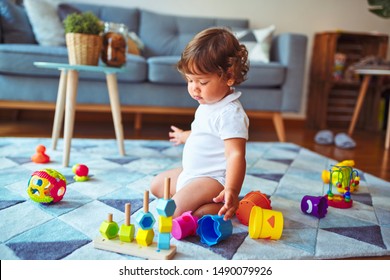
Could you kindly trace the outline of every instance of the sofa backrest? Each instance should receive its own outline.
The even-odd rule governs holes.
[[[192,38],[195,34],[206,28],[214,26],[220,26],[240,28],[248,28],[249,22],[247,19],[233,19],[198,17],[189,17],[164,14],[157,13],[145,10],[139,10],[135,8],[128,8],[90,4],[72,3],[71,5],[82,11],[91,11],[104,21],[110,21],[125,24],[129,30],[135,32],[140,38],[144,45],[143,56],[148,57],[157,56],[180,55],[185,46]]]
[[[233,19],[198,17],[190,17],[170,15],[157,13],[145,10],[140,10],[140,16],[139,35],[145,45],[143,55],[147,57],[158,56],[180,55],[185,46],[192,38],[195,34],[208,27],[219,26],[241,28],[247,28],[249,24],[249,21],[245,19]]]
[[[129,31],[132,31],[138,33],[139,29],[139,21],[140,13],[137,8],[127,8],[112,6],[96,5],[92,4],[74,3],[69,3],[69,5],[73,6],[81,11],[90,11],[94,13],[97,17],[103,21],[107,22],[111,22],[122,23],[126,25]]]
[[[180,16],[164,14],[139,9],[114,6],[69,2],[68,5],[80,11],[90,11],[103,21],[110,22],[122,23],[126,25],[130,31],[135,32],[140,38],[144,45],[144,49],[142,55],[146,57],[180,55],[185,46],[192,38],[197,33],[206,28],[216,26],[221,26],[233,28],[248,28],[250,22],[246,19],[238,19],[207,17],[200,17]],[[0,8],[3,15],[0,18],[0,43],[16,43],[27,44],[36,43],[34,35],[29,21],[26,12],[22,6],[11,4],[13,2],[6,0],[0,0]],[[6,14],[9,18],[8,22],[7,19]],[[17,21],[17,26],[14,25]]]

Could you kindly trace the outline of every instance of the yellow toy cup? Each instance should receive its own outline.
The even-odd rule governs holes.
[[[258,238],[267,239],[271,239],[276,240],[280,239],[282,234],[284,221],[282,213],[277,211],[266,209],[256,206],[254,206],[251,211],[250,215],[249,224],[248,231],[249,229],[249,236],[253,239],[260,239]]]

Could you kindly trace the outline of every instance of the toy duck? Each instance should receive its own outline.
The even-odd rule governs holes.
[[[36,163],[46,163],[50,162],[50,157],[45,153],[46,149],[46,147],[42,145],[38,145],[36,148],[36,154],[34,154],[31,158],[32,161]]]

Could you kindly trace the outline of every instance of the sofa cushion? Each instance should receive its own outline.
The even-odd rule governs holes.
[[[244,28],[248,28],[248,20],[240,19],[203,18],[201,17],[188,17],[160,14],[148,11],[142,10],[141,14],[139,35],[145,45],[145,48],[143,53],[146,57],[159,56],[165,56],[180,55],[186,45],[197,33],[206,28],[214,26],[239,27]]]
[[[185,84],[185,81],[181,74],[177,71],[176,65],[180,58],[180,56],[160,56],[158,57],[152,57],[147,60],[148,66],[148,73],[149,81],[153,83],[168,84],[178,84],[182,85]]]
[[[18,44],[32,44],[36,43],[33,31],[26,13],[23,7],[13,3],[13,1],[9,0],[0,0],[0,27],[2,35],[0,38],[1,43]]]
[[[32,63],[39,62],[68,63],[68,56],[66,47],[58,46],[46,46],[22,44],[21,45],[7,44],[0,44],[0,73],[7,74],[13,74],[35,76],[58,76],[60,72],[49,69],[38,68]],[[131,82],[142,82],[146,80],[147,74],[147,67],[146,60],[142,57],[130,54],[127,56],[126,71],[117,75],[118,81]],[[97,79],[105,79],[105,76],[100,73],[92,72],[80,72],[80,78]]]
[[[244,87],[274,87],[279,86],[283,84],[286,78],[287,68],[281,64],[276,62],[264,63],[254,61],[256,62],[250,62],[250,67],[249,71],[247,75],[247,80],[243,84]]]

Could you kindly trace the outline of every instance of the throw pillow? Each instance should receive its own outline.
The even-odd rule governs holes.
[[[36,43],[33,31],[25,11],[21,6],[15,4],[10,0],[0,0],[0,28],[2,33],[0,38],[1,42],[5,43],[28,44],[34,44]]]
[[[63,22],[66,17],[70,14],[75,13],[82,13],[82,11],[81,11],[75,7],[71,5],[65,3],[63,4],[59,4],[57,12],[61,22]]]
[[[134,54],[137,55],[141,55],[144,45],[140,38],[139,38],[135,32],[129,32],[128,35],[127,45],[128,53]]]
[[[36,38],[39,44],[46,46],[56,46],[65,45],[65,37],[64,28],[57,14],[57,8],[60,0],[25,0],[24,4],[34,32]]]
[[[270,60],[270,48],[274,31],[276,26],[272,25],[265,28],[259,29],[233,30],[238,40],[247,47],[248,51],[248,56],[250,61],[256,61],[268,63]]]

